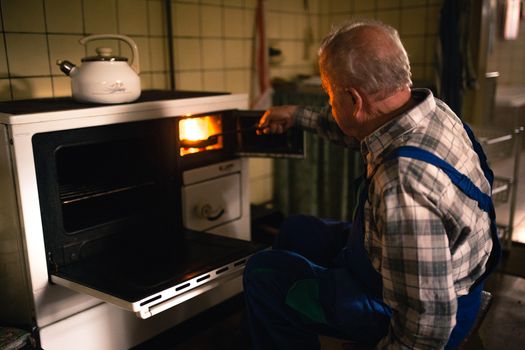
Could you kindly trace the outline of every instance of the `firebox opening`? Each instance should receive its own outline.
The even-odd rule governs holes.
[[[183,156],[195,153],[223,148],[223,136],[213,136],[222,133],[222,119],[220,114],[211,114],[213,115],[208,115],[184,118],[179,121],[179,129],[180,155]]]

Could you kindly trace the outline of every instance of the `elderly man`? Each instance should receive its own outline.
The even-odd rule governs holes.
[[[366,175],[361,187],[359,203],[352,223],[335,222],[307,216],[294,216],[285,221],[272,249],[257,254],[248,261],[244,276],[245,295],[253,349],[319,349],[318,333],[354,341],[364,348],[413,349],[454,349],[464,339],[474,322],[478,311],[483,281],[497,263],[500,252],[495,223],[494,210],[490,196],[493,177],[481,148],[466,125],[442,102],[425,89],[412,89],[409,60],[396,30],[382,23],[365,21],[346,24],[325,37],[319,52],[319,64],[323,86],[329,96],[330,106],[318,111],[300,106],[283,106],[269,109],[259,122],[265,133],[280,133],[294,125],[316,132],[335,142],[351,147],[359,146],[366,164]]]

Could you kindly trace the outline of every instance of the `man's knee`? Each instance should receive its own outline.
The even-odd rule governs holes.
[[[319,220],[311,216],[303,215],[292,215],[285,220],[282,224],[280,228],[279,233],[274,243],[274,249],[293,249],[304,237],[306,232],[312,230],[313,227],[316,226],[315,221]]]
[[[293,252],[278,250],[266,250],[253,255],[248,261],[245,267],[244,274],[244,286],[246,290],[260,288],[271,288],[278,285],[280,288],[286,289],[298,279],[313,276],[312,266],[305,258]]]
[[[318,221],[320,220],[312,216],[306,215],[302,215],[298,214],[296,215],[292,215],[287,218],[282,224],[280,228],[280,232],[285,234],[294,233],[298,231],[304,230],[306,228],[310,227],[314,221]]]

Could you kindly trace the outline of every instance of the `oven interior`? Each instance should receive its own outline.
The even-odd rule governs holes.
[[[241,267],[249,256],[267,245],[185,229],[182,223],[182,176],[185,171],[238,157],[238,154],[304,156],[304,143],[301,131],[295,130],[290,133],[273,137],[267,135],[257,136],[254,128],[262,112],[246,111],[225,111],[198,116],[168,118],[34,134],[32,141],[34,153],[41,212],[49,274],[93,290],[132,303],[148,304],[161,296],[154,294],[175,288],[177,292],[202,279],[218,276],[223,271]],[[206,126],[197,135],[184,132],[185,123],[201,124]]]

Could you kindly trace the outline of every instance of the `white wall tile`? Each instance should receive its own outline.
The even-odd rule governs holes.
[[[258,158],[249,158],[249,170],[250,178],[256,178],[272,176],[274,168],[273,170],[274,163],[272,159]]]
[[[226,85],[225,87],[227,92],[238,93],[249,93],[249,87],[250,69],[237,69],[235,70],[227,70],[225,73],[225,81]]]
[[[244,4],[245,8],[251,9],[255,9],[257,4],[257,0],[244,0]]]
[[[433,36],[428,36],[430,37],[426,37],[425,44],[425,57],[426,61],[425,63],[429,64],[433,64],[435,60],[436,54],[438,48],[437,46],[438,38]]]
[[[332,15],[332,23],[335,25],[341,25],[350,20],[364,19],[368,19],[373,18],[373,13],[369,13],[365,14],[360,14],[356,15],[342,14],[336,15]]]
[[[43,1],[41,0],[27,0],[23,1],[17,0],[1,0],[0,4],[2,8],[2,13],[4,28],[5,31],[10,32],[10,31],[17,32],[45,32],[44,12]]]
[[[45,0],[45,8],[47,28],[48,32],[63,33],[83,33],[82,5],[81,0]]]
[[[331,13],[344,12],[348,12],[352,10],[352,1],[346,0],[333,0],[328,3],[330,7],[330,11]],[[362,2],[371,3],[372,7],[374,2],[375,1],[360,1]]]
[[[431,6],[426,9],[427,13],[426,20],[426,30],[427,34],[438,34],[439,32],[439,22],[440,18],[441,6]]]
[[[376,0],[377,9],[398,9],[400,5],[400,2],[404,1],[402,0]]]
[[[244,10],[243,13],[244,18],[243,19],[243,31],[244,33],[243,37],[246,38],[251,38],[254,36],[255,30],[255,12],[252,8],[248,10]]]
[[[289,0],[285,1],[282,1],[282,10],[292,12],[303,12],[304,10],[304,1],[302,0]]]
[[[151,71],[151,65],[149,51],[150,53],[149,40],[147,37],[137,36],[133,36],[129,38],[131,38],[136,44],[138,48],[138,59],[139,67],[140,71]],[[128,58],[128,63],[131,64],[133,57],[133,53],[130,46],[126,42],[120,41],[120,55]]]
[[[287,13],[285,13],[280,15],[280,23],[282,33],[281,31],[280,37],[283,39],[294,39],[298,37],[297,32],[298,30],[296,22],[295,24],[296,15]]]
[[[11,86],[10,81],[9,79],[0,79],[0,101],[10,101],[11,99],[11,94],[10,90]]]
[[[19,79],[11,79],[12,88],[13,94],[13,99],[17,100],[35,98],[39,98],[52,97],[52,89],[51,78],[21,78]]]
[[[194,4],[178,3],[172,8],[174,14],[173,18],[174,36],[199,36],[200,32],[199,26],[200,20],[200,13],[198,5]]]
[[[175,58],[175,68],[178,70],[199,69],[201,66],[201,45],[199,39],[176,39],[174,44]]]
[[[201,21],[200,26],[203,37],[221,37],[223,33],[223,16],[221,7],[213,6],[201,6]]]
[[[71,91],[71,80],[69,77],[65,76],[63,77],[54,77],[52,78],[53,86],[53,93],[54,97],[70,97],[72,96]]]
[[[157,89],[166,89],[170,88],[169,83],[169,78],[167,74],[163,73],[152,73],[152,88]]]
[[[163,3],[159,0],[148,0],[148,23],[149,27],[148,29],[150,35],[164,35],[166,32],[166,21],[164,7]]]
[[[401,36],[405,35],[409,35],[424,34],[426,30],[426,12],[425,8],[408,8],[401,11],[401,28],[400,32]]]
[[[208,4],[217,5],[221,5],[223,0],[201,0],[202,2],[202,4]]]
[[[223,45],[223,40],[217,39],[203,39],[202,43],[203,47],[203,69],[220,69],[224,68]]]
[[[399,29],[400,25],[400,18],[399,11],[397,10],[386,10],[382,11],[378,11],[376,15],[376,19],[397,29]]]
[[[226,68],[237,68],[242,67],[245,62],[244,53],[245,55],[244,49],[243,40],[234,40],[228,39],[224,41],[224,54],[225,60],[224,64]]]
[[[243,6],[243,0],[223,0],[223,4],[226,6],[233,7],[239,7]]]
[[[230,38],[240,38],[245,36],[243,24],[244,18],[242,9],[230,8],[224,8],[224,33],[225,37]]]
[[[116,0],[91,0],[87,1],[83,1],[84,11],[85,30],[87,33],[106,34],[112,34],[117,32],[116,11]]]
[[[403,38],[402,41],[408,54],[410,62],[413,64],[425,64],[425,37],[411,37]]]
[[[8,55],[9,66],[11,75],[17,77],[43,75],[49,75],[50,73],[46,40],[46,36],[43,34],[14,34],[6,33],[6,44]]]
[[[267,202],[271,200],[273,196],[273,179],[270,177],[266,178],[250,179],[249,184],[250,182],[250,202],[256,204],[261,204]]]
[[[148,21],[147,0],[118,0],[118,18],[119,32],[128,35],[144,35],[148,34]]]
[[[249,68],[252,67],[252,55],[254,47],[253,46],[253,42],[250,40],[243,40],[242,42],[243,58],[242,56],[243,62],[241,66],[241,67],[245,67]]]
[[[202,90],[202,72],[182,72],[176,74],[176,80],[175,78],[177,89],[186,90],[194,90],[198,91]]]
[[[412,80],[415,81],[421,81],[425,79],[426,75],[425,66],[423,65],[416,64],[412,64],[411,66]]]
[[[427,1],[428,0],[402,0],[401,2],[401,6],[406,7],[418,6],[422,6],[426,5]]]
[[[85,48],[78,42],[81,36],[73,35],[64,35],[50,34],[48,37],[51,67],[51,73],[54,75],[63,75],[56,63],[57,60],[66,60],[71,62],[76,65],[81,65],[81,60],[85,55]]]
[[[331,6],[331,2],[325,1],[320,1],[318,6],[318,10],[321,15],[325,15],[329,13],[330,11]]]
[[[267,34],[268,39],[274,39],[281,38],[282,29],[281,28],[281,14],[277,12],[272,11],[268,11],[268,14],[266,18],[267,24],[266,30]]]
[[[283,1],[281,0],[267,0],[266,3],[266,10],[273,11],[281,11],[283,6]]]
[[[369,12],[374,10],[375,8],[375,1],[367,1],[357,0],[355,1],[354,2],[354,6],[353,10],[357,13],[362,12]],[[342,0],[338,0],[340,1]]]
[[[0,79],[8,77],[9,73],[5,52],[6,52],[5,48],[5,44],[3,35],[1,35],[0,38]]]
[[[166,39],[162,38],[149,38],[150,44],[149,42],[150,51],[144,54],[149,54],[150,58],[150,65],[151,65],[150,69],[157,72],[160,71],[166,71],[168,67],[168,61],[167,46]]]
[[[203,89],[206,91],[211,91],[220,92],[225,91],[225,74],[223,70],[216,70],[212,71],[205,71],[203,74],[203,85],[204,83]]]
[[[141,87],[142,91],[146,90],[151,89],[153,88],[152,75],[153,74],[149,73],[141,72],[140,77]]]

